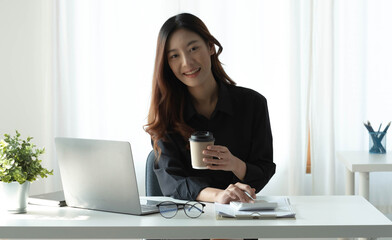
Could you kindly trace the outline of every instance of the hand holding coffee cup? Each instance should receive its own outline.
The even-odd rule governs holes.
[[[214,170],[235,171],[238,167],[238,163],[242,161],[233,155],[232,155],[230,151],[227,147],[223,146],[215,145],[211,145],[213,146],[208,146],[206,150],[202,151],[205,156],[204,161],[209,167],[209,169]]]
[[[213,136],[212,132],[206,131],[199,131],[194,133],[193,133],[189,139],[190,143],[191,159],[192,163],[192,167],[195,169],[208,169],[207,164],[203,162],[203,158],[206,157],[203,153],[204,150],[210,145],[214,145],[215,140]]]
[[[208,169],[212,170],[216,170],[231,171],[241,180],[243,180],[245,176],[246,172],[246,164],[240,159],[232,154],[228,148],[224,146],[215,145],[209,145],[206,150],[202,153],[206,156],[204,159],[204,163],[208,165]]]

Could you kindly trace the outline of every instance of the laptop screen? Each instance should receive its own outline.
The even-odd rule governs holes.
[[[64,138],[55,138],[56,149],[56,153],[59,165],[65,198],[68,206],[82,208],[140,215],[141,209],[137,184],[130,143],[121,141],[96,140],[90,139]]]

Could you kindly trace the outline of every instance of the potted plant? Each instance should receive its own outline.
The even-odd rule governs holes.
[[[50,171],[42,167],[39,156],[43,154],[45,150],[44,148],[40,149],[30,141],[34,138],[29,137],[25,140],[20,138],[20,133],[16,130],[16,136],[11,136],[4,133],[4,139],[0,139],[0,207],[14,213],[22,213],[26,212],[27,200],[31,182],[35,181],[38,177],[45,178],[49,175],[53,175],[53,170]]]

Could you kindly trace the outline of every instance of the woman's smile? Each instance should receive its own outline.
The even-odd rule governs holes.
[[[199,75],[201,68],[199,67],[197,68],[196,68],[190,71],[184,72],[183,75],[187,76],[185,77],[193,78],[197,77]]]

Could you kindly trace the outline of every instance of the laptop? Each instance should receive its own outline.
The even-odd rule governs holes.
[[[142,205],[139,195],[130,142],[86,139],[68,138],[55,138],[56,154],[58,160],[65,199],[67,206],[95,210],[136,215],[143,215],[160,212],[155,205]]]

